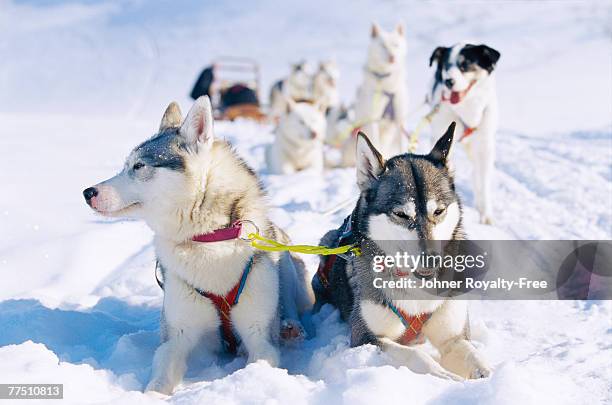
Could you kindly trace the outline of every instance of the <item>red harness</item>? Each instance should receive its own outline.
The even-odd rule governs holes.
[[[231,353],[236,353],[238,345],[238,340],[236,336],[233,332],[231,317],[231,310],[237,304],[253,264],[253,257],[251,257],[245,268],[239,281],[223,296],[195,288],[195,291],[202,296],[210,300],[216,308],[221,323],[220,328],[221,336],[225,345],[226,350]],[[192,241],[204,243],[230,240],[239,238],[242,230],[242,221],[236,221],[230,227],[218,229],[206,234],[195,235],[192,239]]]
[[[424,325],[431,317],[431,313],[426,313],[415,315],[409,315],[404,311],[396,307],[392,304],[388,305],[392,310],[400,319],[405,327],[405,331],[397,340],[397,342],[404,345],[418,344],[424,342],[424,337],[421,332]]]
[[[238,340],[236,336],[233,332],[231,317],[231,311],[234,306],[238,304],[239,298],[243,290],[254,261],[253,255],[249,260],[242,273],[240,280],[224,295],[218,295],[210,292],[204,291],[196,287],[193,288],[198,294],[210,300],[216,308],[220,321],[220,333],[226,350],[231,353],[236,353],[238,345]],[[230,227],[218,229],[206,234],[201,234],[193,236],[191,241],[204,243],[230,240],[239,238],[242,230],[242,221],[236,221]],[[159,286],[164,290],[164,285],[158,276],[157,271],[159,267],[159,260],[156,264],[156,280]]]
[[[253,257],[251,257],[244,270],[240,280],[230,291],[223,296],[195,288],[195,291],[202,296],[209,299],[217,309],[218,315],[221,322],[220,328],[221,336],[225,345],[226,350],[230,353],[235,354],[238,346],[238,340],[236,336],[233,332],[231,317],[231,309],[237,304],[253,264]]]

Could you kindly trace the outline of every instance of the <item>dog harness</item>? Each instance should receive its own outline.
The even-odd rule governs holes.
[[[320,264],[316,273],[320,283],[326,289],[328,289],[330,284],[329,281],[329,274],[337,258],[337,255],[329,255],[324,257],[323,261]],[[340,229],[341,235],[334,247],[337,247],[343,244],[352,236],[352,214],[345,219],[341,228]]]
[[[224,346],[227,352],[234,354],[236,353],[239,341],[233,331],[231,316],[231,311],[234,306],[238,304],[239,298],[243,290],[254,261],[254,256],[251,256],[242,273],[240,280],[224,295],[219,295],[193,287],[196,292],[203,297],[208,299],[212,302],[216,309],[221,322],[220,327],[220,332]],[[209,233],[196,235],[191,240],[195,242],[199,242],[204,243],[230,240],[240,238],[243,222],[241,221],[235,221],[230,227],[217,229]],[[156,280],[161,289],[164,290],[164,284],[158,275],[158,270],[160,270],[160,264],[157,260],[155,274]]]
[[[422,343],[424,338],[421,332],[424,325],[430,318],[432,314],[430,313],[426,313],[415,315],[410,315],[397,307],[391,302],[387,302],[386,304],[398,317],[406,329],[403,334],[396,340],[399,344],[408,345]]]
[[[245,285],[254,260],[253,255],[249,260],[245,268],[239,281],[229,292],[222,296],[210,292],[204,291],[196,287],[194,288],[197,293],[208,299],[213,303],[217,310],[218,315],[221,322],[220,329],[221,335],[226,351],[235,355],[238,345],[238,340],[233,331],[231,316],[231,310],[238,302]]]

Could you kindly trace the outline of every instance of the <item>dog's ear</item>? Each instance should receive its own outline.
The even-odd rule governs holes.
[[[433,148],[429,154],[430,158],[444,165],[447,165],[447,159],[449,155],[453,142],[454,133],[456,125],[456,122],[453,121],[448,128],[443,136],[438,140]]]
[[[208,149],[211,147],[214,139],[213,126],[213,118],[211,102],[208,96],[200,96],[194,103],[180,129],[180,133],[185,137],[188,143],[196,147],[196,151],[201,147]]]
[[[396,31],[399,35],[403,36],[405,32],[404,24],[402,23],[398,23],[396,26]]]
[[[383,157],[375,148],[367,137],[363,132],[359,132],[357,137],[356,154],[356,167],[357,183],[361,191],[364,191],[370,188],[371,184],[383,173],[385,163]]]
[[[380,28],[376,22],[372,23],[371,32],[371,37],[374,38],[378,37],[380,33]]]
[[[439,65],[442,61],[444,55],[448,52],[449,48],[445,47],[437,47],[433,52],[431,56],[430,57],[429,64],[430,68],[432,66],[434,61]]]
[[[159,133],[169,128],[180,127],[182,120],[182,114],[178,103],[173,101],[169,105],[166,109],[162,118],[159,129]]]
[[[495,66],[498,61],[500,57],[500,53],[496,50],[483,44],[472,47],[471,51],[475,55],[475,59],[479,66],[484,69],[490,73],[494,70]]]

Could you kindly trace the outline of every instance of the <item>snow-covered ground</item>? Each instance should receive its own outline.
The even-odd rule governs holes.
[[[498,137],[494,203],[495,227],[478,226],[473,206],[468,164],[461,152],[457,164],[458,188],[466,203],[467,230],[473,238],[566,239],[612,239],[612,24],[611,2],[473,2],[465,3],[331,2],[327,1],[235,3],[166,2],[154,5],[138,1],[62,3],[44,1],[0,2],[0,191],[0,383],[27,382],[64,383],[65,403],[141,403],[155,401],[141,392],[148,379],[152,355],[157,345],[161,293],[153,278],[154,256],[150,230],[141,222],[108,220],[95,216],[82,201],[81,189],[117,172],[131,147],[153,133],[168,102],[177,99],[185,112],[191,104],[186,96],[201,67],[220,55],[251,56],[261,63],[264,87],[285,73],[289,61],[335,57],[340,66],[342,98],[350,103],[360,79],[370,22],[375,19],[387,28],[402,20],[407,28],[409,93],[414,107],[421,100],[429,78],[427,62],[433,47],[466,38],[489,44],[503,53],[497,71],[502,124]],[[391,368],[375,347],[348,348],[347,329],[329,307],[313,318],[318,335],[295,349],[283,349],[282,369],[223,357],[196,359],[184,383],[168,401],[175,403],[468,403],[600,403],[612,401],[612,305],[608,302],[475,302],[470,306],[474,335],[496,369],[491,379],[458,383],[415,374],[404,368]],[[269,193],[273,217],[298,243],[315,243],[324,232],[340,223],[347,210],[328,217],[320,214],[356,193],[353,170],[333,170],[321,176],[306,172],[290,176],[265,175],[263,147],[272,140],[271,128],[247,122],[217,124],[217,136],[226,137],[261,175]],[[316,259],[306,258],[311,273]]]

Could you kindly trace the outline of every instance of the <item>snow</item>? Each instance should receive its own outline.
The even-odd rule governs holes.
[[[160,400],[176,403],[425,403],[603,403],[612,398],[612,305],[608,302],[472,302],[472,327],[477,343],[496,368],[491,379],[458,383],[415,374],[408,369],[389,367],[384,355],[371,346],[349,348],[347,330],[336,311],[326,307],[312,319],[318,334],[298,348],[283,348],[281,369],[229,357],[195,358],[186,379],[171,398],[155,398],[141,392],[148,380],[153,352],[157,346],[161,293],[153,278],[152,232],[141,222],[103,219],[92,214],[82,199],[82,189],[117,172],[130,148],[154,132],[168,102],[177,100],[185,112],[190,105],[187,94],[202,66],[222,54],[252,56],[262,65],[264,95],[270,83],[284,74],[290,61],[335,57],[341,69],[341,98],[350,103],[360,80],[370,20],[391,28],[399,19],[405,23],[408,43],[408,81],[412,107],[418,106],[429,80],[427,62],[433,47],[466,38],[488,43],[503,53],[497,72],[501,119],[498,137],[494,205],[495,227],[479,226],[473,204],[469,166],[462,151],[457,154],[457,185],[466,206],[467,231],[473,239],[612,239],[612,57],[610,45],[612,7],[609,2],[427,2],[260,2],[248,5],[189,2],[152,5],[134,1],[69,3],[40,1],[17,3],[0,0],[0,171],[0,382],[64,382],[66,403],[149,403]],[[245,122],[216,123],[217,135],[233,141],[241,155],[259,172],[269,193],[273,219],[299,243],[315,243],[326,230],[339,225],[349,208],[327,217],[321,214],[357,194],[353,169],[279,176],[267,174],[263,161],[264,146],[272,140],[271,127]],[[305,257],[309,270],[314,273],[316,258]]]

